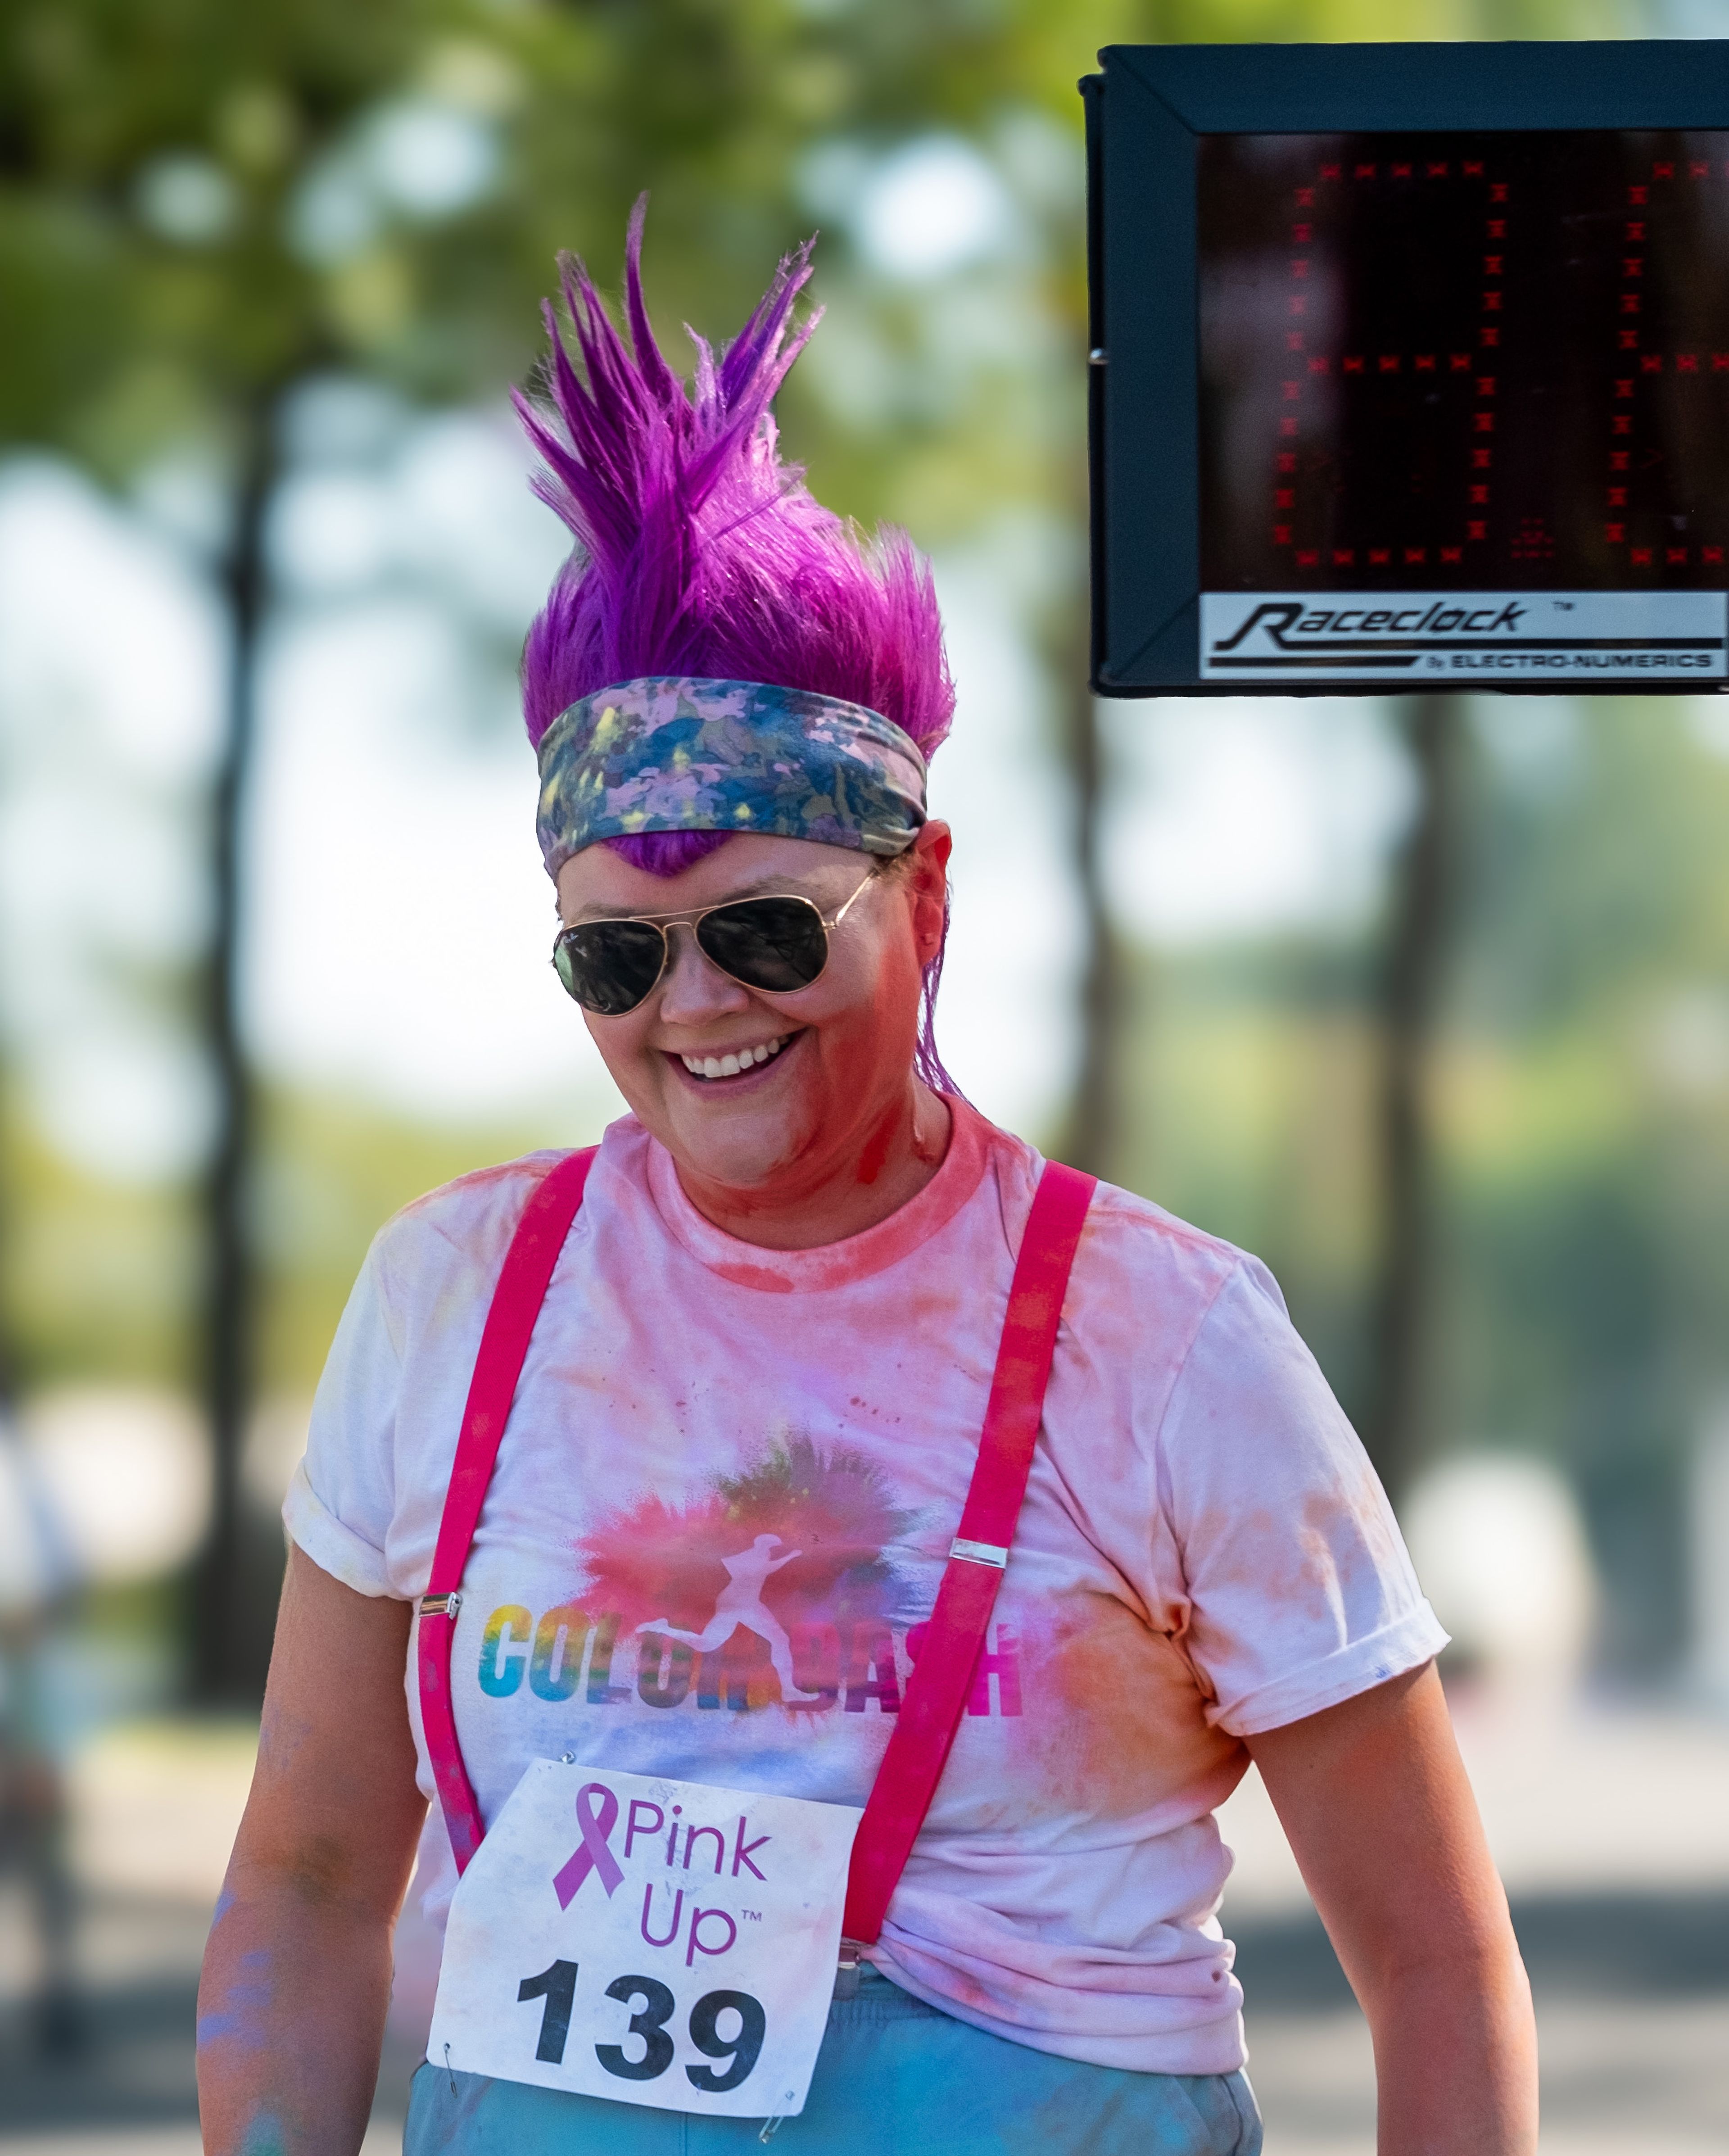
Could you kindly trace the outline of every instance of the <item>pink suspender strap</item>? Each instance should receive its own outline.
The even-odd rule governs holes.
[[[977,1460],[926,1639],[854,1845],[844,1926],[848,1941],[872,1944],[936,1787],[967,1698],[1024,1500],[1069,1277],[1095,1179],[1052,1163],[1043,1171],[1017,1260]],[[454,1731],[449,1658],[461,1578],[534,1326],[594,1158],[593,1149],[562,1159],[536,1189],[506,1255],[477,1356],[426,1595],[420,1601],[418,1670],[423,1732],[459,1872],[465,1869],[485,1832]]]
[[[466,1868],[485,1830],[464,1763],[454,1724],[450,1681],[451,1648],[462,1577],[531,1338],[556,1265],[581,1201],[596,1148],[567,1155],[544,1177],[531,1196],[507,1252],[487,1317],[467,1399],[426,1593],[420,1601],[417,1650],[418,1685],[425,1742],[459,1873]]]
[[[1042,1173],[1018,1257],[975,1469],[928,1630],[854,1843],[842,1933],[847,1941],[866,1946],[876,1942],[888,1905],[936,1789],[965,1707],[1012,1543],[1029,1479],[1066,1288],[1096,1178],[1052,1162]]]

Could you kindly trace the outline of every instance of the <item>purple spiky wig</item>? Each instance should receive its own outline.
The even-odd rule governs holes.
[[[606,687],[657,675],[752,681],[817,692],[864,706],[895,721],[929,757],[948,733],[955,701],[931,572],[904,532],[886,527],[870,541],[813,499],[800,467],[781,462],[771,403],[821,313],[794,326],[794,301],[810,277],[811,241],[781,261],[768,290],[734,341],[717,354],[692,331],[696,369],[689,386],[670,367],[649,326],[639,267],[645,202],[639,201],[629,221],[625,259],[626,345],[580,260],[561,258],[561,289],[582,367],[574,364],[551,302],[543,310],[551,341],[544,406],[516,393],[516,410],[543,463],[532,484],[577,542],[528,634],[521,664],[525,717],[532,743],[573,703]],[[724,832],[670,830],[603,840],[650,874],[674,875],[727,840]],[[926,1082],[956,1091],[935,1050],[931,1017],[943,960],[941,951],[926,972],[917,1065]]]

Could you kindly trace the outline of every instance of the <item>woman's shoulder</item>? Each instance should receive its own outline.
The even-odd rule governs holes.
[[[1281,1317],[1285,1306],[1270,1273],[1254,1255],[1127,1189],[1101,1179],[1092,1199],[1075,1263],[1075,1286],[1138,1303],[1153,1294],[1167,1312],[1174,1302],[1208,1306],[1239,1274],[1251,1288],[1269,1296]],[[1005,1226],[1017,1245],[1045,1158],[1027,1141],[995,1126],[988,1126],[1004,1200]]]
[[[1101,1255],[1123,1265],[1183,1275],[1215,1291],[1243,1268],[1271,1281],[1262,1263],[1254,1255],[1224,1238],[1194,1225],[1157,1204],[1123,1188],[1101,1180],[1089,1213],[1090,1223],[1096,1231]]]
[[[392,1283],[448,1283],[452,1274],[472,1271],[495,1277],[533,1192],[569,1151],[567,1147],[541,1149],[463,1174],[410,1201],[384,1223],[374,1240],[371,1261]],[[638,1127],[628,1120],[612,1126],[603,1142],[601,1159],[615,1170],[623,1165]]]

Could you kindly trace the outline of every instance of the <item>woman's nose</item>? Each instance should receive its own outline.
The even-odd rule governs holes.
[[[661,991],[660,1017],[668,1023],[691,1024],[749,1008],[749,992],[715,965],[700,950],[690,926],[681,923],[670,927],[669,962]]]

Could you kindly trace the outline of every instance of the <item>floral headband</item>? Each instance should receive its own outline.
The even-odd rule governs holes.
[[[548,873],[556,879],[565,860],[601,839],[659,831],[713,830],[793,837],[892,857],[909,847],[925,820],[926,759],[914,741],[892,721],[864,706],[817,693],[757,683],[654,676],[611,686],[572,705],[550,726],[540,743],[537,832]]]

